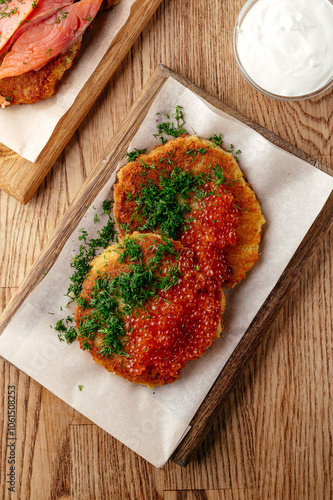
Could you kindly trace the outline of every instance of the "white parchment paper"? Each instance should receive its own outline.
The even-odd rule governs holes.
[[[97,16],[93,23],[93,29],[85,33],[83,45],[71,69],[67,71],[55,95],[50,98],[31,105],[18,105],[8,106],[4,109],[0,109],[0,142],[33,163],[46,145],[59,121],[72,105],[75,99],[102,59],[119,30],[123,27],[129,16],[132,4],[137,0],[122,0],[113,9]]]
[[[222,132],[226,149],[232,144],[242,151],[239,160],[241,168],[258,196],[267,222],[264,227],[260,259],[245,279],[227,294],[227,309],[225,314],[226,330],[201,359],[188,363],[177,382],[151,390],[133,384],[109,373],[93,361],[89,353],[80,350],[77,341],[70,346],[60,342],[51,326],[65,314],[58,310],[66,305],[67,299],[64,295],[69,285],[70,263],[78,248],[79,228],[86,228],[92,238],[97,227],[93,222],[94,215],[101,213],[103,200],[110,196],[115,174],[110,179],[71,236],[50,272],[29,296],[0,338],[0,354],[80,412],[156,466],[164,464],[189,428],[189,423],[218,375],[291,258],[333,189],[333,179],[307,163],[274,146],[257,133],[243,124],[214,108],[170,77],[161,90],[129,148],[151,148],[159,142],[154,138],[157,122],[165,119],[164,113],[172,113],[177,105],[182,105],[188,131],[194,130],[199,136],[207,138]],[[78,388],[78,384],[83,385],[82,392]]]

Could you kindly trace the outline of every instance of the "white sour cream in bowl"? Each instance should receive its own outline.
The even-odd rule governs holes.
[[[288,100],[296,100],[312,97],[327,89],[333,82],[333,4],[331,0],[248,0],[241,10],[235,24],[233,41],[236,60],[241,71],[250,84],[263,93],[273,98]]]

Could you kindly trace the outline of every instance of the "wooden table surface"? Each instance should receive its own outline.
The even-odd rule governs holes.
[[[318,245],[317,253],[274,322],[257,353],[244,372],[207,437],[188,466],[183,468],[171,462],[157,470],[17,369],[1,360],[0,432],[1,440],[0,463],[0,498],[44,500],[49,499],[131,499],[178,500],[333,499],[333,418],[332,414],[333,344],[332,332],[333,314],[332,231]],[[232,31],[235,20],[244,0],[164,0],[28,205],[24,206],[4,193],[0,192],[0,307],[2,311],[52,234],[87,176],[92,170],[158,63],[163,63],[218,98],[329,166],[333,168],[333,90],[307,101],[293,102],[274,101],[257,93],[245,82],[237,69],[232,50]],[[14,494],[8,491],[8,450],[6,438],[8,386],[15,386],[17,400],[16,485]]]

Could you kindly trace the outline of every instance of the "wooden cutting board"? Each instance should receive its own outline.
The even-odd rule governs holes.
[[[254,129],[274,144],[311,164],[315,167],[332,175],[328,168],[312,157],[288,143],[197,87],[164,66],[160,65],[151,77],[117,133],[108,146],[104,155],[77,195],[73,203],[49,243],[35,263],[16,294],[1,317],[0,326],[0,334],[31,291],[42,279],[44,275],[52,266],[56,258],[72,232],[85,213],[87,206],[91,204],[118,164],[122,160],[130,142],[140,126],[157,94],[169,76],[171,76],[216,107]],[[310,262],[320,239],[326,235],[333,223],[333,192],[295,253],[278,282],[257,314],[208,394],[190,424],[191,428],[170,459],[180,465],[187,465],[191,457],[208,432],[212,423],[240,376],[246,364],[255,353],[274,318],[291,292],[294,285],[308,262]]]
[[[133,44],[161,2],[161,0],[136,0],[132,7],[130,16],[116,36],[98,67],[82,89],[71,108],[60,121],[43,151],[35,162],[28,161],[7,147],[0,143],[0,189],[12,196],[23,203],[27,203],[31,198],[74,133]]]

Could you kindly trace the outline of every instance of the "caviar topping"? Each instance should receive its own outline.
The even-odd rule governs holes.
[[[156,240],[152,243],[153,256],[145,263],[140,243],[144,236],[139,236],[135,238],[126,237],[116,250],[111,247],[110,252],[120,252],[115,265],[121,265],[126,263],[126,272],[121,271],[115,276],[110,275],[107,268],[107,253],[105,257],[105,264],[104,269],[94,275],[87,278],[85,291],[77,301],[78,305],[86,312],[80,315],[80,320],[77,325],[78,335],[87,341],[94,340],[97,332],[103,334],[103,342],[98,352],[105,357],[109,357],[114,354],[126,354],[123,350],[126,332],[122,318],[143,307],[150,299],[158,294],[160,290],[166,290],[176,284],[180,275],[177,263],[168,261],[167,266],[163,265],[163,273],[160,272],[160,266],[166,255],[171,256],[178,255],[170,239]],[[86,342],[85,348],[89,349],[90,344]]]
[[[238,211],[233,202],[233,197],[224,189],[223,185],[214,185],[210,182],[203,187],[203,192],[207,194],[197,201],[197,206],[185,220],[185,225],[181,237],[181,241],[183,245],[194,250],[196,261],[202,272],[209,276],[214,276],[220,284],[229,279],[231,271],[226,262],[224,251],[226,245],[234,245],[236,242],[236,231],[235,229],[238,218]]]
[[[221,310],[222,292],[216,281],[208,277],[197,268],[192,250],[186,248],[180,243],[149,234],[131,236],[123,240],[118,256],[115,261],[108,250],[104,252],[105,269],[96,274],[93,266],[92,271],[83,286],[84,290],[76,311],[76,321],[79,341],[83,349],[88,349],[96,361],[102,364],[107,368],[134,382],[159,385],[175,381],[186,362],[202,355],[212,342],[221,326]]]
[[[238,208],[234,203],[233,197],[227,190],[233,180],[225,178],[222,167],[217,164],[211,165],[207,172],[195,172],[189,169],[183,169],[174,164],[165,168],[166,159],[171,156],[167,154],[159,165],[149,164],[141,159],[141,164],[146,172],[150,168],[154,167],[154,177],[142,182],[141,188],[135,196],[127,192],[126,201],[130,206],[132,217],[129,224],[120,226],[125,233],[135,229],[143,232],[156,231],[171,238],[181,240],[184,245],[194,250],[196,263],[209,276],[214,276],[220,284],[229,279],[231,271],[226,262],[224,254],[224,246],[236,244],[236,227],[238,219]],[[197,155],[205,155],[207,148],[191,149],[186,152],[189,159]]]

